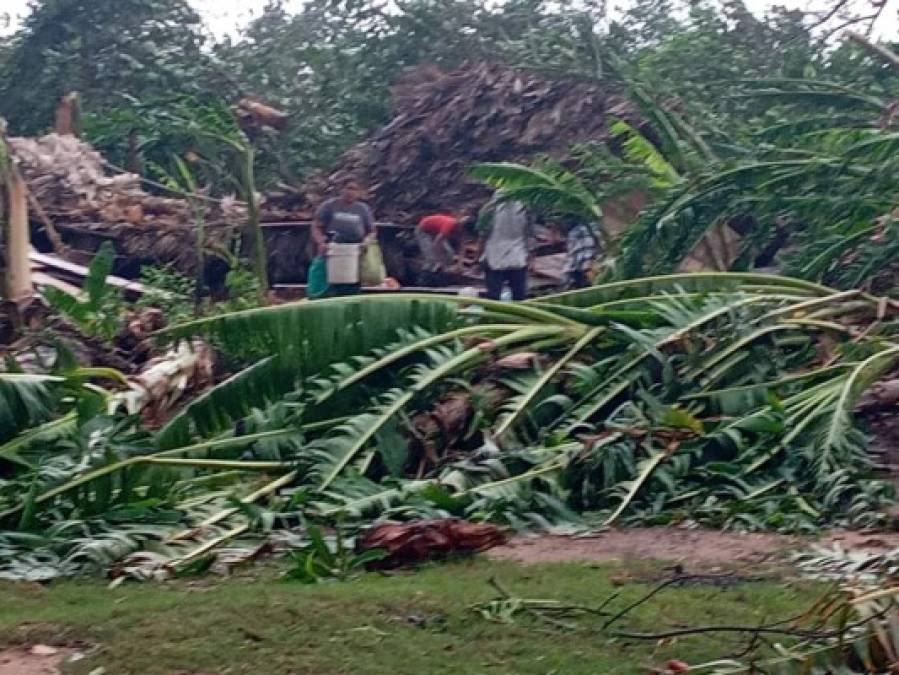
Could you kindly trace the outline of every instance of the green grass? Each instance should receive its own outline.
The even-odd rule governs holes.
[[[271,568],[222,581],[208,579],[107,588],[100,582],[61,582],[46,588],[27,584],[0,584],[0,640],[4,645],[41,642],[60,645],[84,640],[101,645],[88,659],[67,667],[71,673],[87,673],[102,666],[108,675],[192,673],[326,674],[347,673],[454,673],[564,674],[645,673],[648,667],[674,657],[694,663],[725,655],[736,648],[735,638],[690,638],[662,645],[611,640],[597,630],[597,619],[582,620],[580,630],[565,633],[522,619],[511,625],[492,624],[469,610],[472,603],[493,599],[496,594],[487,582],[494,575],[516,596],[560,599],[596,605],[617,590],[622,593],[614,608],[645,594],[665,572],[647,563],[640,573],[645,582],[616,586],[611,579],[625,568],[608,565],[561,564],[530,566],[475,559],[389,575],[369,574],[355,581],[309,586],[280,582]],[[754,623],[794,615],[814,599],[820,588],[774,580],[741,584],[727,589],[698,585],[666,589],[638,609],[622,626],[632,630],[661,630],[672,626],[717,623]]]

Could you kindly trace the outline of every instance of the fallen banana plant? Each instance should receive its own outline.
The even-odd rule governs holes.
[[[66,518],[109,529],[108,513],[141,503],[144,522],[153,521],[153,513],[180,514],[161,538],[178,549],[172,562],[189,565],[236,538],[280,527],[302,529],[304,521],[362,527],[380,519],[407,520],[461,517],[519,528],[687,522],[749,530],[812,531],[827,525],[861,526],[879,523],[892,489],[874,477],[864,430],[853,409],[867,389],[899,365],[894,305],[860,292],[839,292],[807,281],[755,274],[713,273],[665,276],[604,285],[517,304],[467,298],[395,294],[296,303],[221,315],[165,330],[162,338],[204,338],[220,346],[244,369],[188,404],[157,432],[147,432],[135,417],[78,418],[68,437],[45,444],[0,483],[0,509],[10,542],[24,532],[41,532]],[[416,421],[427,418],[428,439]],[[22,544],[8,544],[14,558]]]

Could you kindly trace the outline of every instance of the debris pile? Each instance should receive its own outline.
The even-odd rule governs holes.
[[[32,192],[50,215],[63,216],[69,221],[122,220],[137,223],[143,222],[146,202],[169,215],[183,215],[186,204],[178,200],[152,198],[142,190],[139,176],[135,174],[108,175],[101,155],[89,145],[72,136],[66,136],[53,133],[39,138],[10,138],[9,143],[18,161],[18,165]]]
[[[426,212],[446,208],[462,209],[478,207],[488,197],[485,189],[465,178],[468,168],[474,163],[492,161],[524,161],[540,154],[562,156],[577,142],[606,138],[608,118],[612,116],[633,120],[634,112],[621,96],[599,83],[567,79],[548,79],[543,76],[497,64],[477,63],[446,73],[433,66],[412,70],[394,87],[395,118],[382,129],[347,152],[339,166],[329,177],[320,176],[306,185],[307,206],[316,203],[330,185],[350,175],[365,180],[371,189],[373,206],[379,217],[405,223]]]
[[[70,242],[86,237],[94,243],[109,239],[114,240],[120,255],[162,263],[172,263],[184,271],[192,270],[195,263],[193,220],[190,205],[186,199],[163,197],[149,193],[141,187],[141,177],[131,173],[116,173],[110,170],[102,156],[89,144],[74,137],[52,133],[38,138],[10,138],[9,143],[21,172],[35,198],[47,215],[63,232],[64,238]],[[229,223],[240,224],[245,217],[245,209],[240,205],[211,204],[209,235],[213,243],[224,243]]]
[[[377,562],[376,566],[389,568],[428,561],[453,555],[480,552],[507,542],[507,535],[496,526],[486,523],[474,523],[457,519],[439,519],[407,522],[383,522],[374,526],[359,540],[358,547],[361,551],[380,549],[385,552],[385,558]]]

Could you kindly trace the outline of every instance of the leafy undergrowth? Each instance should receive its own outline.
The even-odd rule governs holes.
[[[738,530],[816,533],[822,528],[883,526],[894,490],[875,474],[857,404],[872,384],[899,368],[898,307],[860,291],[840,292],[796,279],[761,274],[679,274],[603,285],[524,303],[409,295],[302,302],[216,316],[173,328],[160,337],[211,339],[245,368],[194,400],[159,429],[104,411],[105,395],[77,374],[51,376],[0,373],[0,545],[0,577],[37,580],[105,571],[137,550],[143,563],[131,576],[159,578],[202,565],[232,541],[254,537],[286,536],[288,548],[303,544],[309,525],[344,526],[348,537],[377,521],[456,517],[510,527],[515,530],[683,523]]]
[[[342,673],[646,673],[648,666],[673,658],[695,663],[739,650],[738,637],[696,636],[659,645],[613,640],[600,632],[601,619],[581,621],[577,631],[556,630],[520,616],[511,624],[493,624],[472,611],[471,606],[497,597],[489,582],[493,576],[517,596],[551,599],[596,606],[617,591],[616,609],[639,599],[671,573],[645,562],[623,566],[570,564],[524,566],[480,559],[425,567],[414,573],[368,574],[356,582],[309,586],[276,580],[281,570],[263,567],[224,583],[182,580],[161,585],[126,585],[110,590],[97,582],[58,582],[46,587],[22,584],[0,584],[0,644],[32,643],[69,644],[84,639],[100,646],[89,658],[66,667],[70,673],[88,673],[103,666],[107,673]],[[624,627],[639,631],[656,631],[680,625],[741,622],[750,625],[794,615],[820,595],[822,586],[774,579],[728,585],[699,583],[667,587],[628,615]],[[617,586],[623,571],[640,582]]]

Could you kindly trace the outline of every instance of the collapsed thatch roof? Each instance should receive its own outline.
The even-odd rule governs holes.
[[[114,239],[119,254],[133,257],[173,263],[183,269],[189,269],[194,265],[193,218],[190,205],[187,199],[162,197],[145,191],[137,174],[112,172],[101,156],[91,145],[72,136],[53,134],[37,138],[10,138],[8,142],[21,172],[30,190],[51,221],[94,237]],[[228,208],[227,203],[211,205],[210,219],[214,224],[239,223],[246,217],[242,207]]]
[[[366,182],[371,190],[373,203],[378,217],[403,222],[434,209],[463,208],[480,205],[487,195],[483,188],[466,179],[470,165],[487,161],[523,161],[539,154],[562,157],[574,143],[605,138],[609,115],[630,117],[629,107],[623,98],[598,82],[551,78],[497,64],[467,64],[447,74],[432,66],[412,70],[394,89],[395,115],[389,124],[347,152],[333,174],[307,184],[306,197],[310,205],[321,199],[326,188],[349,174]]]

